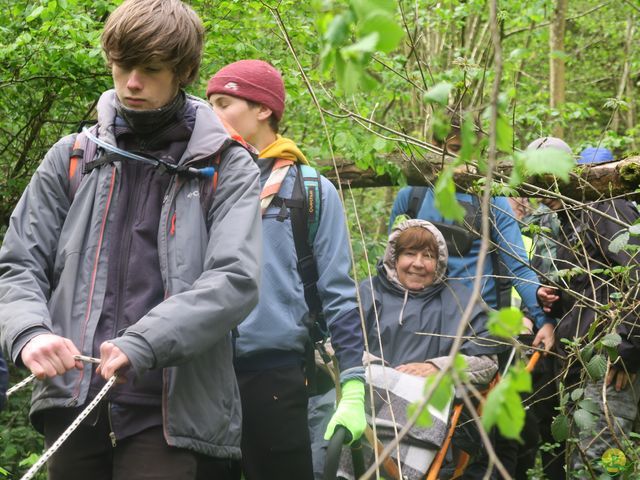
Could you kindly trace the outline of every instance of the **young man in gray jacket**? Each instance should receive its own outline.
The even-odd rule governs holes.
[[[107,394],[106,399],[77,429],[48,463],[50,479],[229,479],[229,464],[240,457],[240,399],[232,364],[231,332],[257,304],[262,245],[259,203],[259,171],[248,152],[233,142],[207,104],[186,95],[182,89],[196,78],[201,58],[204,29],[195,12],[178,0],[127,0],[110,15],[101,38],[116,89],[103,93],[98,104],[98,127],[84,136],[88,144],[100,142],[96,157],[87,158],[75,151],[73,136],[63,138],[48,152],[15,209],[0,254],[0,322],[2,347],[14,362],[27,368],[38,377],[32,398],[31,419],[49,447],[114,374],[121,380]],[[98,366],[78,361],[79,354],[101,358]]]

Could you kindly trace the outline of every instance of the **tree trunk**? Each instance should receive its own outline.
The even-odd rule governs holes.
[[[565,101],[565,75],[564,44],[565,22],[568,0],[555,0],[550,29],[549,41],[550,47],[550,107],[555,110],[561,110]],[[558,137],[564,138],[564,128],[561,122],[557,122],[553,128],[553,134]]]
[[[540,192],[528,185],[555,192],[555,185],[557,180],[559,192],[564,196],[582,201],[591,201],[630,193],[640,187],[640,155],[619,161],[593,165],[582,165],[573,172],[568,183],[562,183],[551,175],[529,177],[519,189],[522,196],[541,196]],[[434,155],[421,159],[413,159],[409,162],[397,155],[391,155],[388,161],[398,164],[406,178],[409,185],[433,185],[441,168],[441,158]],[[339,173],[343,185],[349,185],[353,188],[380,187],[391,186],[395,184],[390,176],[386,174],[379,176],[372,170],[362,170],[345,160],[337,159]],[[461,191],[471,188],[477,180],[485,177],[472,166],[464,166],[457,169],[454,175],[455,183]],[[512,170],[512,164],[500,164],[497,168],[496,176],[498,180],[507,180]],[[336,173],[331,168],[323,174],[336,185]]]
[[[631,70],[630,60],[632,44],[635,28],[635,24],[633,16],[627,20],[627,24],[625,37],[624,56],[622,71],[616,95],[617,99],[628,101],[632,100],[634,96],[632,92],[629,88],[630,68]],[[618,108],[614,113],[611,128],[615,132],[620,133],[621,122],[620,122],[623,112]],[[627,121],[624,124],[628,124],[628,116],[625,115]],[[628,125],[624,125],[628,128]]]

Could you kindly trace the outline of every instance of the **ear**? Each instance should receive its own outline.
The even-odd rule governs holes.
[[[269,118],[272,114],[273,113],[271,109],[266,106],[262,104],[260,104],[258,108],[257,116],[258,120],[265,120]]]

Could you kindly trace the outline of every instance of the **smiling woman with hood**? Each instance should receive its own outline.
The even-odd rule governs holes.
[[[400,371],[420,376],[426,376],[436,372],[450,361],[449,353],[464,310],[472,295],[468,289],[457,282],[449,284],[446,279],[448,253],[445,240],[439,230],[429,222],[417,219],[404,221],[392,230],[383,259],[377,265],[378,275],[361,283],[360,291],[370,350],[372,354],[383,359],[386,364]],[[505,347],[490,339],[486,327],[488,307],[479,301],[474,307],[467,327],[464,333],[465,339],[460,351],[467,361],[469,375],[472,383],[488,383],[496,373],[498,366],[493,354],[504,351]]]
[[[421,399],[425,377],[436,373],[451,361],[450,351],[464,311],[471,298],[471,292],[459,282],[448,284],[446,275],[448,252],[444,237],[434,225],[424,220],[411,219],[401,223],[392,230],[385,253],[377,266],[378,274],[360,284],[360,292],[370,353],[366,379],[374,389],[373,400],[377,438],[384,444],[392,441],[409,420],[407,413],[409,405]],[[429,408],[432,421],[429,427],[413,425],[392,455],[394,464],[399,453],[402,478],[412,480],[424,479],[429,468],[447,433],[449,406],[442,410]],[[468,379],[475,384],[488,384],[499,370],[495,354],[508,348],[490,339],[486,326],[488,307],[480,300],[473,308],[460,351],[466,361]],[[482,443],[471,422],[465,427],[456,430],[453,440],[453,446],[468,453],[474,460],[484,458]],[[350,457],[344,453],[338,478],[355,479]],[[440,478],[451,478],[456,462],[447,462],[440,472]],[[373,462],[373,452],[366,449],[365,456]],[[385,366],[378,365],[379,358]]]

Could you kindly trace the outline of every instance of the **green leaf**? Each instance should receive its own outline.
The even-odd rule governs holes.
[[[417,425],[425,428],[431,426],[433,422],[431,413],[429,412],[428,408],[424,407],[420,412],[416,422]],[[417,413],[418,403],[412,403],[407,406],[407,412],[408,416],[412,417]]]
[[[449,375],[445,375],[442,379],[434,391],[429,403],[431,405],[435,408],[440,411],[444,410],[450,402],[453,396],[454,390],[452,377]],[[425,383],[425,393],[435,381],[435,377],[428,377]]]
[[[640,235],[640,224],[634,224],[629,227],[629,233],[633,235]]]
[[[619,356],[619,353],[616,347],[605,347],[605,349],[609,358],[610,362],[612,363],[616,362]]]
[[[588,411],[583,409],[579,409],[574,412],[573,417],[574,421],[578,427],[582,431],[586,430],[588,431],[592,430],[595,425],[596,421],[594,416]]]
[[[433,137],[442,144],[446,142],[448,135],[451,130],[451,125],[450,120],[446,117],[437,109],[434,113],[432,123]]]
[[[497,120],[496,127],[496,145],[497,149],[505,153],[511,153],[513,150],[513,129],[509,121],[500,115]]]
[[[381,10],[389,14],[394,14],[396,10],[396,2],[393,0],[351,0],[351,4],[355,12],[359,19],[364,19],[373,11]]]
[[[471,115],[467,115],[464,120],[461,127],[461,143],[462,141],[461,149],[459,153],[459,157],[460,161],[466,163],[472,160],[475,148],[474,147],[477,142],[477,138],[473,121]]]
[[[630,238],[630,235],[628,231],[620,231],[613,239],[609,244],[608,248],[612,253],[616,254],[620,252],[623,248],[627,246]]]
[[[568,438],[569,434],[569,421],[566,415],[558,415],[553,421],[551,425],[551,432],[554,439],[558,442],[563,442]]]
[[[511,338],[517,336],[523,328],[523,314],[519,309],[512,307],[506,307],[496,311],[491,311],[487,325],[489,332],[493,335],[505,338]]]
[[[609,333],[602,338],[601,342],[604,346],[613,348],[618,346],[622,341],[622,340],[621,336],[617,333]]]
[[[428,103],[436,103],[444,105],[447,105],[448,101],[449,95],[453,87],[452,83],[444,82],[440,82],[427,91],[424,95],[424,100]]]
[[[377,32],[378,36],[377,49],[385,53],[389,53],[397,47],[404,35],[404,31],[396,22],[392,14],[381,10],[377,10],[368,15],[362,23],[360,30],[362,35],[366,35]]]
[[[455,185],[453,179],[451,168],[447,168],[442,171],[436,182],[434,190],[435,196],[435,208],[441,213],[445,219],[461,222],[463,221],[466,211],[458,202],[455,195]]]
[[[583,395],[584,393],[584,389],[582,388],[577,388],[571,392],[571,400],[575,402],[579,400]]]
[[[600,408],[598,404],[593,400],[589,398],[586,398],[581,401],[578,403],[579,408],[583,409],[591,413],[596,415],[600,414]]]
[[[26,22],[31,22],[36,19],[40,17],[44,10],[44,6],[41,5],[32,10],[32,11],[26,18]]]
[[[595,354],[591,359],[586,366],[587,372],[592,380],[599,380],[603,378],[606,371],[607,362],[604,356],[600,354]]]
[[[552,148],[546,148],[548,149],[530,150],[519,152],[517,156],[521,161],[527,173],[533,175],[548,174],[552,174],[558,177],[566,183],[569,179],[569,174],[575,164],[573,159],[570,154],[561,150]]]
[[[375,51],[379,36],[378,32],[373,32],[363,37],[356,43],[340,49],[341,54],[345,60],[354,59],[361,59],[364,53],[371,53]]]
[[[31,467],[32,466],[39,460],[40,456],[39,454],[35,453],[31,453],[30,455],[19,462],[19,466],[27,467]]]
[[[324,36],[325,40],[329,42],[333,46],[338,46],[343,45],[346,41],[348,37],[349,33],[349,24],[346,15],[337,15],[332,21],[329,26]]]
[[[525,411],[521,400],[520,393],[531,391],[531,377],[524,367],[521,362],[514,367],[510,368],[507,374],[488,395],[485,403],[482,418],[483,427],[488,431],[493,425],[497,425],[500,432],[505,438],[519,439],[521,430],[524,425],[525,415]]]

